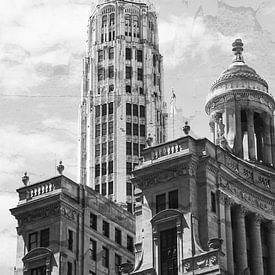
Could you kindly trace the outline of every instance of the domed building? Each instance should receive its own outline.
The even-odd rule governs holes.
[[[268,83],[257,74],[254,69],[245,64],[243,56],[243,42],[238,38],[233,44],[234,59],[232,63],[213,84],[207,100],[205,109],[210,118],[210,124],[213,135],[213,142],[206,139],[195,139],[189,136],[190,126],[184,126],[185,137],[145,149],[142,162],[134,171],[134,184],[143,191],[143,196],[136,208],[136,265],[134,275],[148,274],[170,275],[179,274],[239,274],[272,275],[275,269],[275,206],[274,131],[274,100],[268,89]]]

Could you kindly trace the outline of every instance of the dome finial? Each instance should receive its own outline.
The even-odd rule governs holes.
[[[238,38],[240,39],[237,39],[233,42],[232,47],[233,47],[232,51],[233,51],[235,56],[233,60],[233,62],[244,62],[243,55],[242,57],[243,48],[243,44],[242,39]]]

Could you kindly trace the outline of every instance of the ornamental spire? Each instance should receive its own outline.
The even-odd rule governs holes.
[[[242,39],[237,39],[233,42],[232,47],[233,47],[232,51],[233,51],[235,56],[233,60],[233,62],[244,62],[243,55],[242,56],[243,49],[243,45],[244,45],[242,41]]]

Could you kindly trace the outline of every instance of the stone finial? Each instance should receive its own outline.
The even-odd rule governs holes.
[[[22,182],[23,182],[25,186],[27,186],[29,182],[29,175],[28,177],[27,172],[25,172],[23,177],[22,178]]]
[[[242,39],[236,39],[232,44],[232,51],[233,51],[235,56],[233,61],[236,62],[244,62],[244,60],[242,55],[243,49],[243,47],[244,43],[243,45]]]
[[[63,166],[62,161],[60,161],[58,167],[57,165],[57,170],[60,175],[62,175],[64,170],[64,164]]]
[[[183,132],[186,134],[184,135],[189,135],[191,128],[188,124],[187,120],[185,123],[185,126],[183,128]]]

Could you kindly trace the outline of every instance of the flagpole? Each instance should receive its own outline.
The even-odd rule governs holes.
[[[175,110],[174,101],[173,104],[173,140],[175,137],[174,138],[175,133],[174,125],[175,119]]]

